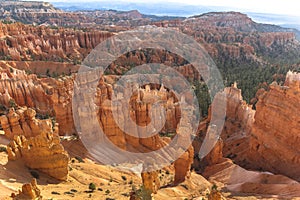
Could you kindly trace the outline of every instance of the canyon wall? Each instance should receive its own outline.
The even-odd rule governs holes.
[[[263,93],[259,96],[259,99],[256,105],[255,122],[252,129],[252,136],[250,142],[250,146],[249,159],[251,163],[251,168],[261,169],[277,173],[286,175],[298,181],[300,180],[300,173],[299,169],[300,159],[300,155],[299,151],[300,145],[299,127],[300,123],[300,115],[298,111],[300,108],[300,89],[299,85],[300,81],[300,75],[298,74],[289,72],[287,75],[286,81],[284,86],[280,86],[274,83],[270,85],[270,90]]]
[[[36,27],[28,25],[24,25],[19,23],[9,24],[4,24],[0,23],[0,54],[2,59],[6,60],[10,60],[10,59],[18,61],[25,60],[40,60],[49,61],[47,60],[56,61],[66,61],[79,62],[85,58],[92,49],[96,47],[99,43],[112,36],[113,33],[98,31],[92,31],[86,32],[60,28],[55,30],[45,26],[40,26]]]
[[[300,99],[300,75],[296,73],[288,72],[284,86],[280,86],[275,82],[270,85],[268,92],[263,89],[259,90],[257,94],[258,98],[256,105],[256,110],[254,110],[243,101],[240,90],[234,84],[231,88],[226,88],[224,92],[227,99],[227,108],[226,119],[221,136],[224,142],[223,152],[223,156],[231,159],[237,164],[247,169],[262,171],[267,171],[276,174],[281,174],[298,181],[300,180],[299,162],[300,157],[299,150],[299,124],[300,116],[298,112]],[[200,127],[200,132],[205,133],[208,127],[203,124]],[[194,142],[197,150],[199,149],[199,144]],[[197,167],[201,166],[196,158]],[[201,135],[199,140],[201,145],[202,138]],[[204,123],[208,124],[209,119]]]

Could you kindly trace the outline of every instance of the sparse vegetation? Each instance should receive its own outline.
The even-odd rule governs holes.
[[[73,193],[79,192],[77,190],[73,189],[71,189],[71,192],[75,192]]]
[[[123,181],[126,181],[127,180],[126,176],[122,175],[121,177]]]
[[[90,183],[89,186],[89,190],[93,191],[96,190],[96,184],[94,183]]]
[[[0,146],[0,152],[6,152],[7,154],[7,148],[4,146]]]
[[[78,162],[83,163],[84,163],[84,161],[81,157],[77,156],[75,156],[75,158]]]
[[[17,109],[17,105],[14,99],[10,99],[9,102],[9,104],[10,108],[14,108],[16,110]]]
[[[132,195],[138,199],[147,200],[152,200],[151,191],[147,190],[144,186],[141,186],[141,188],[137,190],[135,186],[133,184],[132,189]]]
[[[69,191],[63,193],[69,195],[75,196],[73,195],[75,194]]]
[[[216,184],[213,184],[212,188],[210,189],[213,190],[218,190],[218,188]]]
[[[52,191],[51,194],[56,195],[60,195],[60,193],[55,191]]]

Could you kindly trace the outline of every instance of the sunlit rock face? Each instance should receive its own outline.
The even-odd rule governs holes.
[[[18,190],[20,191],[16,194],[14,193],[13,192],[11,196],[13,200],[40,200],[42,199],[41,192],[37,185],[37,181],[38,180],[34,179],[29,183],[27,183],[22,186],[22,190]]]
[[[300,74],[289,72],[287,75],[286,81],[284,86],[280,86],[275,83],[270,85],[270,90],[263,93],[259,96],[258,102],[256,105],[257,110],[255,116],[255,122],[252,129],[252,137],[250,141],[250,145],[249,160],[250,158],[252,168],[261,169],[286,175],[299,181],[300,179],[300,171],[299,167],[300,161],[300,153],[299,155],[300,141],[299,129],[300,121],[300,113],[296,111],[300,110],[300,89],[299,85],[300,81]]]
[[[9,160],[16,160],[21,159],[27,167],[41,171],[59,180],[67,180],[68,174],[68,166],[69,158],[68,154],[64,149],[64,147],[60,144],[60,140],[57,134],[43,132],[39,135],[27,139],[23,136],[15,136],[14,140],[9,143],[8,148],[8,156]]]
[[[6,39],[1,40],[0,51],[3,54],[2,59],[11,59],[15,61],[33,60],[34,61],[38,60],[59,61],[63,60],[68,61],[72,60],[77,61],[83,60],[89,53],[92,49],[96,47],[99,43],[112,36],[113,34],[108,32],[96,31],[87,32],[79,31],[75,31],[72,29],[52,29],[46,26],[35,27],[19,23],[11,24],[4,24],[0,23],[0,35]]]

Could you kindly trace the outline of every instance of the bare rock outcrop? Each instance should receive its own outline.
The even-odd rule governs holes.
[[[176,100],[172,94],[167,91],[164,87],[150,88],[155,86],[146,85],[145,87],[134,86],[130,92],[130,89],[126,89],[126,94],[118,93],[118,89],[113,90],[114,85],[106,83],[103,79],[98,86],[95,100],[95,104],[98,106],[96,115],[98,118],[99,122],[97,121],[108,138],[112,142],[117,146],[124,149],[129,149],[135,151],[147,152],[158,149],[165,145],[165,142],[160,138],[158,134],[148,137],[145,135],[139,135],[147,132],[160,131],[163,133],[175,133],[180,116],[179,105],[176,105]],[[88,94],[80,93],[81,96],[75,99],[81,100],[78,103],[78,111],[74,110],[73,112],[78,112],[80,116],[85,116],[88,114],[86,110],[81,109],[91,105],[83,105],[85,104],[89,104],[88,100],[92,97],[87,97]],[[81,87],[85,88],[89,88],[93,78],[89,76],[81,79]],[[87,126],[85,130],[88,130],[92,128],[89,118],[85,117],[81,120],[89,120],[89,122],[80,122],[81,126]],[[166,115],[162,112],[160,108],[153,105],[159,101],[165,111]],[[166,119],[166,125],[161,127],[162,121],[157,119]],[[151,122],[151,115],[153,115],[153,119]],[[146,130],[140,127],[147,127]],[[96,130],[90,130],[91,133]],[[127,94],[131,96],[123,96]],[[158,130],[155,128],[161,128]]]
[[[37,183],[36,179],[34,179],[29,183],[25,184],[22,186],[22,190],[19,190],[18,194],[12,193],[11,198],[12,196],[13,200],[42,200],[41,192],[39,188],[37,187]]]
[[[153,171],[151,172],[144,172],[141,174],[143,185],[146,190],[150,192],[150,194],[156,194],[160,187],[160,183],[158,175],[159,175],[157,171]]]
[[[27,167],[41,171],[59,180],[66,180],[68,175],[68,166],[69,158],[68,154],[60,143],[60,140],[58,135],[51,133],[44,132],[39,135],[27,139],[23,136],[15,136],[14,140],[10,142],[7,149],[8,153],[9,160],[13,160],[22,159]]]
[[[60,135],[70,135],[75,133],[72,111],[73,77],[74,76],[67,76],[59,79],[51,78],[47,78],[39,79],[35,74],[28,75],[23,71],[13,68],[13,63],[0,62],[1,69],[0,72],[1,76],[0,83],[0,104],[10,108],[12,103],[18,106],[33,108],[41,115],[54,117],[59,124],[60,131]],[[21,121],[23,120],[21,115]],[[25,116],[25,122],[27,119]]]
[[[70,61],[70,60],[77,61],[81,61],[94,48],[102,41],[112,36],[113,34],[108,32],[98,31],[82,32],[84,31],[75,31],[72,29],[54,29],[44,26],[35,27],[18,23],[8,24],[4,24],[0,23],[0,32],[3,36],[4,40],[1,41],[0,52],[3,60],[10,60],[10,59],[18,61],[25,60],[42,60],[63,61],[61,60]]]
[[[17,109],[15,112],[14,108],[10,108],[7,115],[4,115],[0,116],[0,123],[4,131],[7,138],[13,139],[15,137],[13,136],[18,136],[23,135],[28,138],[30,137],[34,137],[42,133],[43,132],[50,132],[54,129],[58,130],[57,127],[53,127],[53,125],[51,119],[47,119],[41,120],[35,118],[36,116],[36,111],[30,108],[23,108]]]
[[[281,174],[299,181],[299,165],[300,159],[298,150],[299,148],[299,121],[300,117],[298,112],[300,104],[299,86],[300,78],[299,74],[290,72],[287,75],[285,85],[281,86],[275,82],[270,85],[268,91],[258,90],[258,101],[256,104],[256,111],[252,109],[242,100],[241,93],[235,86],[225,89],[225,95],[227,99],[227,109],[226,118],[221,137],[224,142],[223,153],[224,157],[230,158],[237,164],[247,169],[262,171],[268,171],[277,174]],[[205,131],[208,128],[204,126],[202,127]]]
[[[251,132],[254,121],[255,112],[243,99],[241,94],[241,90],[237,88],[236,83],[230,87],[224,90],[225,94],[225,98],[227,98],[227,103],[226,118],[224,126],[221,135],[221,137],[224,142],[223,152],[224,156],[233,159],[238,162],[238,161],[242,162],[249,150],[249,139],[251,136]]]
[[[276,198],[285,198],[290,199],[294,197],[298,197],[300,193],[300,183],[284,176],[280,175],[275,175],[269,172],[265,172],[249,171],[235,164],[229,159],[224,158],[223,161],[217,164],[206,167],[206,168],[203,174],[204,177],[213,182],[215,181],[223,183],[228,190],[234,193],[234,192],[247,194],[268,195],[276,195]]]
[[[34,108],[40,112],[45,114],[51,112],[51,109],[49,109],[49,101],[47,95],[39,81],[36,75],[28,75],[23,71],[15,69],[5,62],[1,60],[0,64],[1,68],[0,73],[0,103],[5,106],[10,107],[11,101],[13,101],[16,105],[29,107]]]
[[[174,184],[177,185],[183,182],[190,177],[190,172],[191,166],[193,162],[194,152],[193,146],[189,146],[191,147],[180,157],[174,162],[175,173],[174,180]]]
[[[299,128],[300,122],[300,115],[298,111],[300,108],[300,89],[299,85],[300,81],[300,74],[288,72],[286,80],[285,86],[280,86],[275,83],[270,85],[270,90],[265,92],[259,96],[258,102],[256,105],[255,122],[252,129],[252,136],[250,142],[250,146],[249,159],[251,163],[250,167],[254,169],[263,168],[261,169],[285,175],[300,181],[300,171],[299,167],[300,161],[300,156],[299,152],[300,144]]]

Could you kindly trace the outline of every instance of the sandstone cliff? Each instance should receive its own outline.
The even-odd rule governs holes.
[[[225,90],[227,101],[227,108],[226,119],[221,136],[224,142],[224,147],[222,151],[224,156],[231,159],[239,165],[248,169],[271,172],[275,174],[281,174],[289,177],[295,180],[299,181],[299,151],[299,122],[300,116],[296,110],[299,110],[299,74],[290,72],[287,75],[285,85],[281,86],[274,82],[270,86],[268,91],[259,90],[258,95],[259,99],[256,105],[256,110],[252,110],[242,99],[240,90],[235,87],[227,88]],[[202,126],[201,130],[205,132],[208,126]],[[200,146],[195,143],[196,152]]]
[[[285,175],[300,181],[300,175],[299,167],[300,159],[300,155],[298,149],[300,148],[299,143],[300,142],[299,131],[300,116],[298,111],[300,108],[300,99],[299,74],[289,72],[286,79],[285,86],[280,86],[275,83],[270,85],[270,90],[263,93],[259,96],[258,102],[256,105],[255,122],[252,129],[252,135],[250,145],[249,159],[251,163],[250,167],[256,169],[263,168],[261,169]]]

